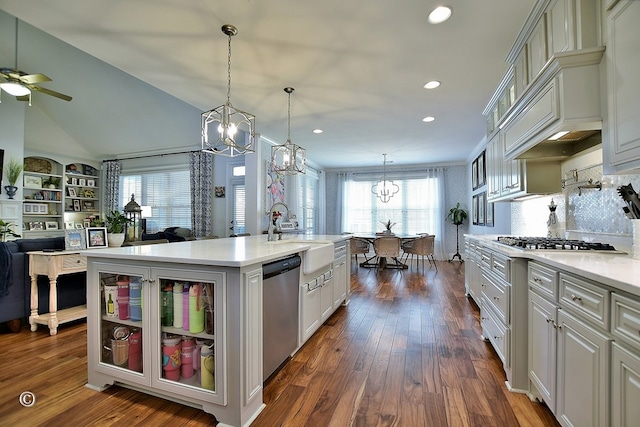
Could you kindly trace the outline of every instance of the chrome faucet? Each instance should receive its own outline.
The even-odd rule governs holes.
[[[295,218],[295,215],[290,214],[289,207],[282,202],[277,202],[271,206],[267,213],[268,221],[268,241],[273,241],[277,240],[274,234],[279,233],[279,239],[281,239],[281,231],[279,227],[276,222],[278,218],[273,217],[274,210],[277,206],[281,206],[285,209],[287,221],[289,221],[291,217]]]

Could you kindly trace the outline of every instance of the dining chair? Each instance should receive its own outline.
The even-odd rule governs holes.
[[[355,255],[355,262],[357,266],[359,266],[358,259],[358,255],[360,254],[364,255],[365,260],[364,263],[368,263],[371,259],[376,258],[373,256],[367,257],[370,251],[370,242],[367,240],[355,237],[350,238],[350,249],[351,255]]]
[[[383,268],[397,268],[402,269],[406,267],[399,259],[401,256],[401,239],[397,237],[389,236],[379,237],[374,240],[374,250],[377,258],[376,261],[379,266]],[[389,264],[387,258],[391,258],[393,262]]]
[[[417,260],[416,265],[419,266],[419,261],[418,257],[422,258],[422,267],[424,272],[424,258],[426,257],[431,265],[437,270],[437,264],[435,263],[434,252],[434,247],[435,235],[427,235],[421,234],[418,238],[406,241],[402,245],[402,249],[405,263],[409,256],[412,262],[415,255]]]

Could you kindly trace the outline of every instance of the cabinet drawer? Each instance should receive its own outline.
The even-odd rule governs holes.
[[[62,258],[63,262],[62,266],[63,270],[75,270],[79,268],[87,269],[87,260],[86,256],[83,256],[79,254],[70,254],[66,255]]]
[[[492,260],[491,262],[492,257],[492,253],[488,249],[480,247],[479,254],[479,261],[482,267],[488,269],[486,270],[490,270],[491,268]]]
[[[509,275],[509,265],[510,261],[509,258],[501,254],[493,253],[491,260],[491,269],[496,276],[503,280],[508,281]]]
[[[481,302],[481,315],[483,335],[485,339],[488,339],[491,343],[502,362],[506,364],[508,355],[507,352],[509,347],[507,343],[509,337],[507,332],[507,328],[499,321],[494,318],[491,311],[487,306],[487,301],[483,298]]]
[[[631,299],[614,292],[611,294],[612,326],[612,332],[615,337],[630,345],[640,351],[640,301]]]
[[[607,330],[609,321],[608,317],[610,296],[608,291],[584,280],[562,273],[559,274],[560,287],[560,303],[567,308],[582,316],[586,319]]]
[[[503,323],[509,323],[509,287],[501,280],[489,274],[482,272],[482,277],[481,282],[482,292],[487,300],[487,303],[492,306]]]
[[[553,270],[537,263],[533,262],[529,262],[528,267],[528,281],[530,286],[541,294],[552,299],[552,300],[557,301],[558,291],[557,273]]]

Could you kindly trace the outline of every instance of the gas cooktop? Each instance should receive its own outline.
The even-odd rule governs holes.
[[[605,243],[589,242],[581,240],[576,240],[560,238],[534,237],[525,237],[501,236],[497,238],[497,242],[510,246],[530,250],[576,250],[605,251],[613,253],[623,253],[620,251],[616,250],[614,246]]]

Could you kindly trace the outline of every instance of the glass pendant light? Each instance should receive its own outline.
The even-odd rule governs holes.
[[[231,37],[239,33],[235,26],[227,24],[221,27],[222,32],[228,36],[228,46],[227,101],[222,105],[201,114],[202,140],[202,150],[210,153],[232,157],[243,155],[254,152],[255,124],[255,116],[249,113],[240,110],[233,107],[230,100],[231,80]],[[239,134],[239,130],[244,131]]]

